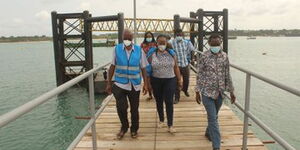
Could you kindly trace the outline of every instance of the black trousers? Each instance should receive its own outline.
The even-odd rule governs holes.
[[[159,78],[151,77],[151,85],[153,89],[153,93],[156,101],[157,113],[158,111],[159,118],[161,122],[164,122],[164,102],[166,107],[167,120],[168,126],[173,126],[173,99],[176,87],[176,78]]]
[[[189,83],[190,70],[190,66],[189,65],[185,67],[179,67],[180,71],[180,73],[182,76],[183,80],[183,84],[182,91],[186,92],[188,91]],[[177,86],[175,94],[175,99],[179,100],[180,98],[180,91],[178,85]]]
[[[129,100],[131,116],[131,126],[130,128],[131,132],[137,132],[139,128],[139,109],[138,111],[139,105],[139,101],[140,91],[135,91],[135,90],[132,86],[132,90],[131,91],[125,90],[115,85],[113,85],[112,90],[112,92],[116,100],[116,106],[119,118],[122,126],[121,125],[121,130],[127,132],[129,125],[127,112],[128,106],[128,100]]]

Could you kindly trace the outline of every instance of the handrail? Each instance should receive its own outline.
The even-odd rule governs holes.
[[[237,102],[233,103],[244,113],[244,123],[243,146],[243,150],[247,150],[248,117],[277,142],[283,147],[288,150],[297,150],[293,147],[276,133],[272,130],[254,115],[250,112],[249,108],[250,98],[250,85],[251,81],[250,80],[252,76],[269,84],[293,94],[300,97],[300,90],[292,88],[285,85],[276,81],[270,79],[258,74],[230,63],[230,66],[242,72],[246,73],[247,77],[246,80],[246,96],[245,109],[243,109],[241,105]],[[90,101],[90,105],[93,106],[94,99],[93,92],[94,94],[93,87],[93,74],[108,65],[109,64],[102,65],[88,71],[81,75],[65,83],[60,86],[55,88],[32,100],[18,107],[7,113],[0,116],[0,128],[1,128],[17,119],[23,115],[31,111],[35,108],[46,102],[51,98],[65,91],[74,85],[86,78],[89,78],[89,86],[92,90],[91,89],[89,93]],[[112,95],[106,98],[101,105],[100,109],[95,113],[94,113],[89,121],[84,127],[75,139],[69,146],[67,149],[70,150],[74,148],[85,134],[89,128],[92,128],[93,142],[93,150],[97,149],[96,133],[95,128],[95,122],[97,117],[102,113],[104,109],[111,100],[112,99]],[[190,66],[194,72],[198,72],[194,66]],[[91,112],[94,112],[94,107],[91,107]],[[195,50],[195,52],[202,54],[202,52]]]
[[[297,96],[300,96],[300,90],[290,87],[284,84],[273,80],[265,77],[252,71],[246,69],[238,66],[234,64],[230,63],[230,67],[234,68],[242,72],[249,74],[254,77],[265,82],[270,84],[281,89],[293,94]],[[193,51],[201,54],[203,53],[203,52],[196,50]],[[196,69],[195,67],[194,69]]]
[[[231,67],[236,69],[242,72],[249,74],[254,77],[265,82],[270,84],[281,89],[293,94],[297,96],[300,96],[300,90],[293,88],[281,83],[265,77],[261,75],[256,73],[243,68],[238,66],[234,64],[230,64]]]
[[[63,92],[84,79],[93,74],[99,70],[103,68],[109,64],[104,64],[106,65],[96,67],[96,68],[90,70],[81,75],[80,75],[73,79],[57,87],[30,101],[16,108],[11,111],[0,116],[0,128],[15,120],[25,114],[29,112],[36,107],[46,102],[51,98]]]
[[[90,120],[84,127],[73,141],[68,147],[67,150],[73,150],[80,141],[83,136],[85,135],[88,130],[96,120],[97,119],[90,119]],[[104,99],[99,110],[96,112],[95,117],[96,118],[98,118],[103,111],[104,109],[107,105],[112,99],[112,97],[114,96],[110,95]]]
[[[51,90],[32,100],[16,108],[11,111],[0,116],[0,128],[1,128],[17,119],[23,115],[31,111],[35,108],[46,102],[51,98],[65,91],[70,88],[84,79],[88,78],[89,92],[89,106],[90,110],[91,118],[78,135],[69,146],[68,149],[69,150],[73,149],[77,145],[80,140],[85,134],[89,128],[91,128],[92,134],[92,138],[93,150],[97,150],[97,145],[96,128],[95,123],[96,119],[103,111],[112,98],[112,95],[107,97],[102,103],[100,108],[95,114],[94,87],[94,83],[93,74],[102,69],[110,63],[106,64],[101,66],[99,66],[86,72],[67,82]]]
[[[246,73],[246,79],[245,104],[244,109],[237,101],[234,103],[237,108],[244,113],[244,118],[243,137],[243,141],[242,150],[246,150],[247,148],[247,142],[248,126],[249,126],[248,122],[248,118],[249,118],[263,130],[280,145],[287,150],[297,150],[274,131],[253,114],[250,111],[250,96],[251,78],[252,76],[258,79],[274,86],[290,93],[300,97],[300,91],[297,89],[290,87],[278,82],[271,79],[265,77],[256,73],[230,63],[230,67],[234,68],[242,72]],[[196,74],[198,72],[196,68],[192,65],[191,68]],[[193,51],[196,52],[200,54],[203,52],[196,50]],[[230,98],[226,93],[225,95],[229,100]]]

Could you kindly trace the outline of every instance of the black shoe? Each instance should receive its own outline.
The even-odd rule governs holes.
[[[211,140],[211,136],[210,138],[209,134],[205,134],[205,136],[210,142]]]
[[[131,132],[131,137],[133,138],[137,138],[137,134],[138,136],[137,132]]]
[[[218,148],[213,148],[213,150],[221,150]]]
[[[190,96],[188,92],[186,92],[188,91],[184,92],[185,96],[189,97]]]
[[[117,135],[117,139],[120,140],[123,138],[126,132],[127,131],[120,130],[120,131]]]

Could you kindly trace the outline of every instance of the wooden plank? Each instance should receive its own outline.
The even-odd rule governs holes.
[[[168,133],[166,127],[162,128],[157,128],[158,118],[156,108],[155,100],[146,101],[146,96],[141,95],[139,111],[140,113],[140,125],[139,134],[137,139],[132,139],[128,132],[121,141],[116,139],[116,134],[119,130],[121,125],[117,114],[115,100],[111,101],[98,119],[97,117],[96,124],[98,149],[105,150],[200,150],[212,150],[211,144],[204,135],[207,124],[207,118],[205,108],[201,105],[197,104],[194,99],[195,96],[192,90],[196,80],[195,76],[191,75],[191,80],[190,97],[186,97],[182,94],[182,99],[178,104],[174,105],[174,126],[177,131],[175,134]],[[242,146],[243,127],[243,123],[233,112],[228,106],[223,105],[219,113],[219,122],[221,134],[222,150],[240,150]],[[265,150],[267,149],[262,142],[255,135],[252,131],[249,131],[248,136],[248,150]],[[75,150],[92,150],[92,142],[91,131],[89,130],[76,147]],[[130,118],[130,109],[128,109],[128,118]]]

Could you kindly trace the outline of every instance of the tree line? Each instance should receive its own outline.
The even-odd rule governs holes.
[[[293,37],[300,37],[300,29],[295,29],[289,30],[285,29],[279,30],[239,30],[235,29],[233,30],[229,30],[229,36],[271,36],[276,37],[280,36]],[[34,36],[10,36],[6,37],[4,36],[0,37],[0,43],[9,42],[18,42],[37,41],[51,41],[53,37],[44,35],[40,36],[36,35]],[[93,38],[97,39],[99,38],[112,39],[116,39],[118,35],[116,34],[118,33],[108,33],[110,34],[94,35],[93,34]],[[139,37],[143,37],[143,33],[139,33],[138,35]]]

